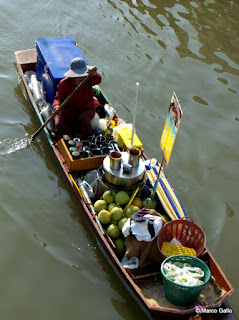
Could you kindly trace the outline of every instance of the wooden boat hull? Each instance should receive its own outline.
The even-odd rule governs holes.
[[[145,275],[141,269],[139,274],[124,268],[114,250],[110,241],[102,232],[96,221],[93,217],[87,205],[80,194],[77,185],[72,181],[71,172],[71,168],[69,164],[66,160],[66,156],[57,142],[53,140],[48,130],[44,128],[45,134],[50,145],[59,162],[68,181],[75,193],[76,197],[89,224],[90,230],[94,236],[99,247],[115,272],[127,289],[149,318],[155,319],[174,318],[182,318],[189,319],[189,316],[195,314],[194,308],[182,309],[159,306],[152,306],[143,294],[141,289],[137,284],[137,279],[142,279],[149,274],[148,269]],[[26,71],[35,70],[37,55],[36,49],[22,50],[15,53],[18,72],[25,96],[36,114],[41,124],[44,123],[30,89],[24,75]],[[212,274],[215,278],[217,285],[223,290],[224,294],[214,303],[208,307],[217,309],[229,307],[226,300],[233,292],[233,288],[218,264],[208,249],[206,248],[201,258],[208,263]],[[169,212],[175,212],[175,220],[178,214],[185,214],[171,187],[168,182],[166,177],[162,171],[161,181],[164,182],[164,187],[161,187],[162,193],[161,197],[165,203],[165,207],[170,206]],[[221,319],[235,319],[233,313],[221,315]],[[204,313],[204,319],[216,319],[215,315]],[[152,275],[160,271],[156,268],[155,270],[151,270],[150,273]],[[165,187],[169,191],[165,193]],[[173,209],[177,206],[177,212]]]

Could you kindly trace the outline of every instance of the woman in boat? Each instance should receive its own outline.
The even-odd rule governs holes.
[[[70,64],[70,69],[64,74],[66,78],[62,79],[59,84],[58,89],[53,104],[54,111],[58,109],[61,104],[86,77],[90,74],[91,76],[87,82],[83,85],[55,117],[55,124],[59,138],[65,134],[73,134],[78,133],[82,138],[86,138],[92,134],[91,120],[92,120],[95,114],[96,108],[99,104],[98,100],[94,97],[94,93],[92,86],[99,84],[101,81],[101,77],[97,72],[96,67],[87,66],[83,58],[74,58]]]

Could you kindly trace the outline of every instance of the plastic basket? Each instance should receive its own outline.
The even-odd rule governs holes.
[[[166,258],[161,249],[163,242],[170,242],[174,237],[185,247],[189,248],[193,248],[196,252],[196,257],[199,257],[205,247],[206,243],[206,237],[204,232],[198,225],[194,223],[192,219],[188,217],[184,217],[179,220],[174,220],[167,223],[163,226],[158,235],[157,243],[159,251],[162,257]]]
[[[190,256],[186,255],[177,255],[166,258],[161,265],[161,271],[163,278],[164,289],[166,298],[174,304],[179,305],[185,306],[193,304],[198,298],[202,290],[209,280],[211,275],[210,270],[206,264],[201,260],[195,257]],[[164,265],[168,262],[176,262],[189,263],[193,267],[199,267],[204,271],[203,284],[196,286],[191,286],[191,287],[178,284],[174,283],[174,282],[167,278],[164,272]]]

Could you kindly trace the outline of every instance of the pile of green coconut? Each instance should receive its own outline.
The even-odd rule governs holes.
[[[125,250],[124,241],[124,237],[122,234],[122,229],[125,223],[134,213],[138,211],[142,208],[155,209],[156,205],[156,201],[150,198],[146,198],[142,199],[138,197],[135,197],[130,205],[128,205],[131,200],[129,194],[125,191],[114,192],[113,190],[106,190],[103,194],[101,199],[95,201],[94,205],[94,209],[97,214],[99,220],[106,230],[107,233],[114,243],[118,253],[123,253]]]

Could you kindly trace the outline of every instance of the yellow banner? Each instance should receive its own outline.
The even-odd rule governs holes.
[[[175,92],[173,92],[169,107],[168,113],[167,116],[162,135],[160,143],[160,146],[164,156],[164,159],[166,163],[166,165],[168,165],[177,133],[181,120],[182,115],[183,113],[178,99]]]

